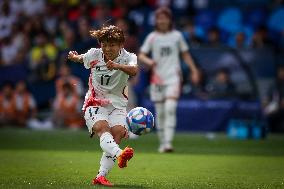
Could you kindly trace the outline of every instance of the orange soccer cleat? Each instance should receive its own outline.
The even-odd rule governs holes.
[[[95,185],[99,184],[97,185],[101,185],[111,187],[114,185],[108,181],[104,176],[99,176],[98,178],[94,178],[93,180],[93,184]]]
[[[128,147],[126,147],[122,152],[120,156],[118,158],[118,166],[121,168],[127,167],[127,162],[133,157],[134,151],[132,148]]]

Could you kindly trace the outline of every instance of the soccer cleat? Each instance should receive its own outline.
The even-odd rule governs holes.
[[[170,153],[174,152],[174,149],[172,148],[166,148],[160,149],[159,147],[158,152],[161,153]]]
[[[172,153],[174,150],[171,144],[167,144],[169,145],[160,145],[160,146],[158,150],[159,153]]]
[[[118,166],[121,168],[127,167],[127,162],[133,157],[134,151],[132,148],[128,147],[126,147],[122,152],[120,156],[118,158]]]
[[[165,148],[164,151],[166,153],[170,153],[174,152],[174,149],[172,148]]]
[[[114,185],[108,181],[104,176],[99,176],[98,178],[94,178],[93,180],[93,184],[95,185],[99,184],[100,185],[111,187]]]

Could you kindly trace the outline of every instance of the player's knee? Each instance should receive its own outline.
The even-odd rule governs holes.
[[[120,144],[121,140],[124,138],[125,134],[125,130],[121,130],[115,134],[114,135],[114,139],[117,144]]]
[[[112,132],[113,137],[116,143],[119,144],[120,144],[121,141],[123,137],[121,133],[121,131],[115,131],[117,132]]]
[[[125,133],[126,131],[124,127],[120,126],[116,126],[111,129],[112,133],[113,136],[116,143],[119,144],[121,142],[122,138],[126,137],[125,136]]]
[[[105,121],[100,121],[96,122],[92,129],[92,132],[96,133],[99,137],[100,136],[105,132],[110,132],[110,129],[107,122]]]
[[[117,144],[121,144],[120,143],[122,139],[120,136],[114,136],[114,140]]]

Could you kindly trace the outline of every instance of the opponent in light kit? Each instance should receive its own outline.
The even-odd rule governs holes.
[[[172,143],[175,131],[176,123],[176,111],[177,103],[180,93],[181,75],[180,60],[179,56],[180,54],[184,61],[189,66],[191,73],[191,79],[196,80],[199,76],[198,71],[188,51],[188,47],[182,35],[179,31],[173,29],[172,13],[167,7],[161,7],[155,11],[155,30],[147,36],[140,50],[139,60],[152,68],[150,92],[151,100],[155,103],[156,117],[157,122],[156,126],[160,142],[159,152],[172,152],[173,148]],[[151,53],[152,56],[147,56]]]

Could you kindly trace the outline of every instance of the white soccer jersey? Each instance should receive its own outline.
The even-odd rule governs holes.
[[[153,70],[151,79],[151,83],[154,84],[168,85],[169,84],[175,84],[180,82],[180,59],[179,57],[181,52],[187,51],[189,49],[187,44],[182,35],[180,31],[175,30],[165,33],[160,33],[155,31],[150,33],[146,38],[140,50],[142,52],[147,54],[151,52],[152,58],[158,64]]]
[[[114,107],[119,109],[127,107],[128,98],[127,89],[127,83],[129,75],[122,71],[118,70],[114,70],[110,71],[106,66],[102,49],[100,48],[91,48],[87,53],[83,55],[83,59],[84,65],[86,69],[91,69],[91,73],[89,79],[89,89],[85,97],[85,101],[83,107],[83,112],[89,105],[96,105],[100,106],[111,103]],[[113,61],[120,64],[129,65],[137,65],[137,57],[135,54],[127,52],[125,49],[121,49],[119,56]]]

